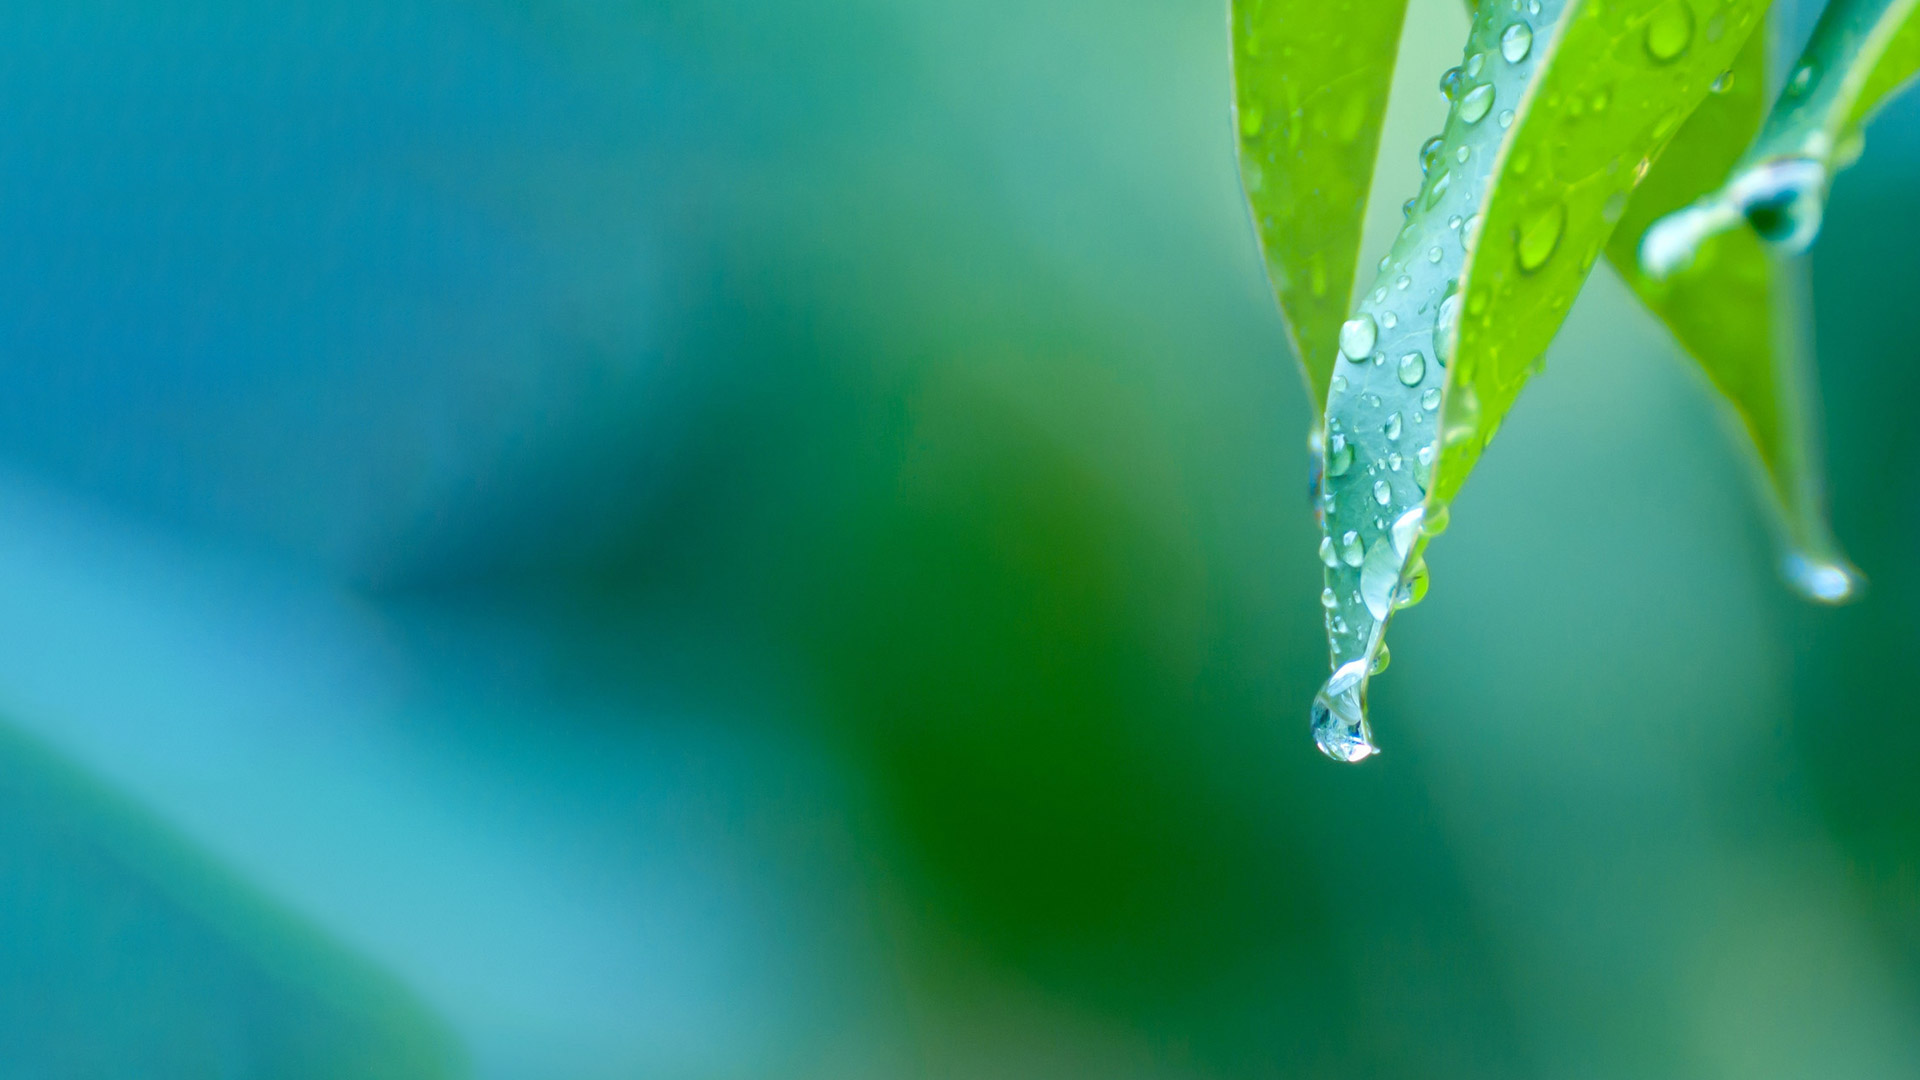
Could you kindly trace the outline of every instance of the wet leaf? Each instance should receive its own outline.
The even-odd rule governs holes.
[[[1707,239],[1746,223],[1766,242],[1791,254],[1805,251],[1817,236],[1833,174],[1856,160],[1862,150],[1862,126],[1889,95],[1906,84],[1920,67],[1920,4],[1913,0],[1835,0],[1824,10],[1807,45],[1755,141],[1717,191],[1661,219],[1644,237],[1639,258],[1650,275],[1663,278],[1689,265]]]
[[[1350,304],[1366,207],[1405,9],[1405,0],[1231,0],[1236,129],[1242,178],[1268,272],[1318,410],[1325,403],[1338,329]]]
[[[1333,677],[1314,704],[1315,738],[1330,756],[1356,761],[1374,750],[1364,716],[1366,688],[1393,611],[1412,600],[1412,581],[1424,577],[1423,547],[1557,330],[1611,231],[1620,207],[1655,156],[1734,59],[1764,8],[1753,0],[1526,0],[1517,12],[1511,4],[1484,4],[1476,13],[1462,68],[1447,80],[1453,104],[1444,132],[1429,149],[1427,178],[1385,268],[1344,328],[1327,407],[1326,604]]]
[[[1786,550],[1783,565],[1788,580],[1800,593],[1820,602],[1841,602],[1856,593],[1859,578],[1833,539],[1826,513],[1815,396],[1799,266],[1785,265],[1750,230],[1729,231],[1709,240],[1697,259],[1662,282],[1642,271],[1637,258],[1642,236],[1655,220],[1686,205],[1717,184],[1740,158],[1766,113],[1766,35],[1754,32],[1735,62],[1658,158],[1628,203],[1607,249],[1609,260],[1646,304],[1664,322],[1730,406],[1757,456]]]

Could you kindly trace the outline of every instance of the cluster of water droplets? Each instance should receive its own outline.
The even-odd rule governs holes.
[[[1538,53],[1535,36],[1557,19],[1567,0],[1500,0],[1482,7],[1463,62],[1443,75],[1439,87],[1451,106],[1445,131],[1421,146],[1422,189],[1404,205],[1405,225],[1339,338],[1339,358],[1331,384],[1322,454],[1324,482],[1318,486],[1324,533],[1319,552],[1326,572],[1322,597],[1333,673],[1314,700],[1311,720],[1316,744],[1330,758],[1351,763],[1376,754],[1366,710],[1367,681],[1387,666],[1384,631],[1394,612],[1422,600],[1430,580],[1423,556],[1426,541],[1446,527],[1445,505],[1428,502],[1437,458],[1444,443],[1475,427],[1472,393],[1464,374],[1450,372],[1461,311],[1460,274],[1480,238],[1482,204],[1502,141],[1508,137]],[[1544,261],[1558,242],[1560,220],[1548,219],[1520,232],[1517,257]]]

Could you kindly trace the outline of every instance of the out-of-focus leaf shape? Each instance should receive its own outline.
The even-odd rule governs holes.
[[[1663,321],[1731,407],[1756,454],[1784,543],[1783,569],[1789,584],[1809,599],[1833,604],[1857,595],[1859,577],[1833,539],[1826,512],[1816,390],[1810,377],[1811,351],[1805,334],[1797,267],[1784,265],[1750,230],[1735,230],[1712,237],[1691,265],[1660,281],[1643,271],[1637,258],[1641,239],[1655,220],[1684,206],[1717,183],[1738,160],[1766,112],[1766,35],[1754,32],[1735,62],[1658,158],[1630,200],[1607,248],[1608,258],[1644,302]]]
[[[1557,330],[1649,163],[1730,65],[1765,10],[1757,0],[1531,0],[1478,7],[1461,68],[1442,83],[1453,102],[1443,135],[1423,150],[1427,179],[1379,277],[1341,332],[1342,361],[1330,382],[1326,427],[1325,602],[1333,676],[1313,705],[1316,740],[1331,757],[1356,761],[1374,751],[1364,714],[1367,679],[1381,665],[1385,626],[1394,610],[1417,600],[1427,580],[1422,550]]]
[[[1644,235],[1639,255],[1646,272],[1659,279],[1688,266],[1708,239],[1746,221],[1762,239],[1786,252],[1804,252],[1817,237],[1832,176],[1858,158],[1863,146],[1862,126],[1887,96],[1907,83],[1920,67],[1920,0],[1832,0],[1821,16],[1808,43],[1756,139],[1718,190],[1661,219]]]
[[[1337,334],[1351,299],[1364,218],[1405,10],[1405,0],[1231,0],[1235,117],[1241,174],[1267,269],[1317,408],[1325,405]]]

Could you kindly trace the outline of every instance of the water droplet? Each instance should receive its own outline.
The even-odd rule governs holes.
[[[1387,646],[1383,641],[1369,668],[1369,675],[1378,675],[1387,669],[1391,662],[1391,654]]]
[[[1495,90],[1491,84],[1481,84],[1468,92],[1462,100],[1459,109],[1459,117],[1468,124],[1476,124],[1486,116],[1494,102]]]
[[[1424,204],[1430,209],[1438,204],[1445,195],[1451,184],[1451,176],[1450,172],[1442,171],[1433,182]]]
[[[1439,82],[1439,86],[1444,98],[1450,102],[1455,100],[1459,94],[1465,77],[1461,67],[1453,67],[1444,72]]]
[[[1364,560],[1364,550],[1361,545],[1358,533],[1350,530],[1344,533],[1340,539],[1340,558],[1347,566],[1357,568],[1361,566]]]
[[[1735,85],[1735,77],[1733,72],[1729,70],[1721,73],[1710,85],[1710,91],[1717,94],[1727,92]]]
[[[1502,33],[1500,41],[1500,50],[1503,57],[1509,64],[1517,64],[1523,61],[1529,53],[1533,42],[1533,33],[1531,27],[1523,21],[1516,21],[1508,25]]]
[[[1464,220],[1458,215],[1453,215],[1448,218],[1447,224],[1450,230],[1458,230],[1461,226]]]
[[[1328,443],[1326,471],[1329,476],[1337,477],[1345,475],[1352,465],[1354,458],[1354,449],[1343,434],[1333,434]]]
[[[1693,37],[1695,17],[1691,5],[1684,0],[1669,0],[1654,12],[1647,24],[1645,43],[1646,51],[1653,60],[1662,64],[1672,62],[1685,53]]]
[[[1390,538],[1394,551],[1403,560],[1409,555],[1415,542],[1422,534],[1422,524],[1425,512],[1423,506],[1417,506],[1403,513],[1393,524],[1390,531]]]
[[[1441,390],[1437,387],[1432,387],[1423,392],[1421,400],[1423,409],[1430,412],[1437,410],[1441,402]]]
[[[1498,124],[1503,130],[1510,128],[1515,116],[1514,110],[1509,109],[1501,111],[1497,118]]]
[[[1430,138],[1423,143],[1418,152],[1418,159],[1421,165],[1423,175],[1427,174],[1438,157],[1444,141],[1439,135]]]
[[[1528,0],[1527,5],[1527,13],[1536,17],[1542,13],[1542,6],[1539,0]]]
[[[1403,559],[1395,553],[1389,540],[1383,537],[1376,540],[1366,554],[1361,571],[1360,595],[1363,603],[1376,621],[1385,621],[1392,609],[1393,593],[1398,586]]]
[[[1385,480],[1376,480],[1373,486],[1373,495],[1376,502],[1382,506],[1388,505],[1392,499],[1391,487]]]
[[[1463,164],[1467,162],[1471,155],[1471,148],[1467,146],[1463,145],[1458,147],[1455,153],[1455,157],[1456,161]]]
[[[1331,611],[1338,607],[1338,597],[1335,591],[1331,587],[1327,587],[1322,590],[1321,601],[1324,609]]]
[[[1437,264],[1441,262],[1444,256],[1442,249],[1437,245],[1430,248],[1427,256],[1430,263]]]
[[[1812,88],[1818,73],[1818,67],[1810,62],[1800,65],[1788,80],[1784,93],[1786,97],[1797,98],[1805,96]]]
[[[1460,307],[1459,293],[1453,293],[1442,301],[1436,314],[1433,336],[1436,361],[1445,368],[1451,361],[1456,341]]]
[[[1402,433],[1403,425],[1401,414],[1396,411],[1390,415],[1384,425],[1383,430],[1387,438],[1391,441],[1395,441],[1399,439]]]
[[[1319,545],[1319,555],[1324,565],[1331,569],[1337,569],[1341,564],[1337,550],[1331,537],[1323,537]],[[1326,596],[1332,596],[1332,589],[1327,589]]]
[[[1399,610],[1417,605],[1426,597],[1430,584],[1430,574],[1424,559],[1419,559],[1406,574],[1406,580],[1396,592],[1394,600],[1394,609]]]
[[[1387,329],[1392,329],[1397,326],[1397,316],[1393,311],[1389,310],[1382,313],[1380,320],[1382,326]]]
[[[1328,758],[1345,763],[1359,762],[1379,752],[1373,741],[1361,696],[1370,662],[1362,659],[1353,661],[1337,669],[1316,695],[1311,710],[1312,731],[1317,746]]]
[[[1846,603],[1858,596],[1863,581],[1857,570],[1843,561],[1818,558],[1796,552],[1788,555],[1782,560],[1782,573],[1796,593],[1807,599],[1824,604],[1837,605]]]
[[[1346,392],[1349,386],[1347,379],[1341,375],[1334,375],[1330,381],[1330,394],[1338,394]]]
[[[1401,357],[1398,367],[1398,377],[1403,384],[1409,386],[1418,385],[1425,376],[1425,363],[1424,358],[1419,352],[1410,352]]]
[[[1369,408],[1380,408],[1382,401],[1378,395],[1371,393],[1367,393],[1361,396],[1361,403]]]
[[[1446,505],[1435,506],[1433,511],[1424,517],[1422,525],[1422,532],[1429,537],[1433,537],[1444,533],[1450,523],[1450,512]],[[1432,448],[1427,448],[1423,453],[1430,453]]]
[[[1823,215],[1822,197],[1827,183],[1827,172],[1822,162],[1806,159],[1787,159],[1770,162],[1741,172],[1728,184],[1727,194],[1761,238],[1786,251],[1796,253],[1804,252],[1818,235]]]
[[[1485,61],[1485,53],[1475,53],[1468,57],[1463,69],[1466,80],[1476,79],[1484,69]]]
[[[1403,273],[1396,279],[1395,284],[1396,289],[1403,291],[1407,290],[1411,284],[1411,278]]]
[[[1397,472],[1402,470],[1404,463],[1402,455],[1397,452],[1393,452],[1388,454],[1387,461],[1390,470]]]
[[[1342,354],[1351,361],[1358,362],[1365,360],[1373,349],[1377,336],[1377,327],[1374,319],[1370,314],[1362,313],[1342,324],[1339,336],[1339,343]]]
[[[1555,202],[1544,207],[1537,208],[1526,215],[1516,231],[1516,251],[1520,270],[1524,273],[1537,272],[1554,253],[1564,229],[1567,213],[1564,203]]]

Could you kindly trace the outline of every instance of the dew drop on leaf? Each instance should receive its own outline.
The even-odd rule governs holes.
[[[1537,209],[1525,216],[1516,232],[1516,249],[1519,268],[1525,273],[1534,273],[1544,266],[1556,249],[1565,225],[1567,213],[1564,203],[1557,202]]]
[[[1370,729],[1360,697],[1360,690],[1366,678],[1369,661],[1361,658],[1344,665],[1336,670],[1315,697],[1311,711],[1312,729],[1316,744],[1326,757],[1345,763],[1358,762],[1379,752],[1372,741]]]
[[[1533,33],[1531,27],[1523,21],[1516,21],[1508,25],[1503,31],[1500,41],[1500,50],[1503,57],[1509,64],[1518,64],[1526,58],[1530,51],[1533,40]]]
[[[1322,590],[1321,599],[1323,608],[1330,611],[1338,607],[1338,596],[1331,587],[1327,587]]]
[[[1391,661],[1391,652],[1383,641],[1369,669],[1369,675],[1376,675],[1386,670]]]
[[[1391,441],[1396,441],[1400,438],[1403,428],[1403,421],[1400,413],[1396,411],[1389,416],[1383,427],[1384,434]]]
[[[1439,83],[1439,87],[1444,97],[1450,102],[1456,99],[1460,92],[1461,87],[1465,77],[1461,67],[1451,67],[1442,76]]]
[[[1431,171],[1431,167],[1437,159],[1444,140],[1437,135],[1430,138],[1423,143],[1418,153],[1418,159],[1424,175]]]
[[[1363,313],[1342,324],[1339,336],[1340,351],[1348,360],[1355,362],[1364,361],[1372,351],[1377,337],[1377,327],[1374,319],[1371,315]]]
[[[1385,480],[1376,480],[1373,486],[1373,495],[1375,500],[1379,505],[1386,506],[1392,501],[1391,486]]]
[[[1331,537],[1323,537],[1320,542],[1319,549],[1319,555],[1324,565],[1331,569],[1336,569],[1341,565],[1338,553]],[[1332,590],[1327,589],[1325,595],[1332,596]]]
[[[1486,116],[1492,106],[1495,94],[1494,87],[1490,84],[1481,84],[1466,94],[1460,103],[1459,114],[1461,119],[1468,124],[1476,124]]]
[[[1350,567],[1359,568],[1364,560],[1364,551],[1361,545],[1357,531],[1349,530],[1342,535],[1340,542],[1340,556],[1342,561]]]
[[[1338,477],[1346,474],[1352,465],[1354,457],[1354,449],[1343,434],[1336,434],[1330,437],[1328,446],[1326,470],[1328,476]]]
[[[1683,0],[1668,0],[1650,18],[1647,25],[1645,43],[1647,53],[1658,63],[1670,63],[1684,54],[1692,41],[1695,17],[1691,5]]]
[[[1416,386],[1423,380],[1425,373],[1425,364],[1424,357],[1418,352],[1411,352],[1404,355],[1399,362],[1398,369],[1398,377],[1403,384],[1409,386]]]
[[[1423,409],[1430,412],[1437,410],[1441,402],[1441,390],[1437,387],[1432,387],[1423,392],[1421,400]]]

